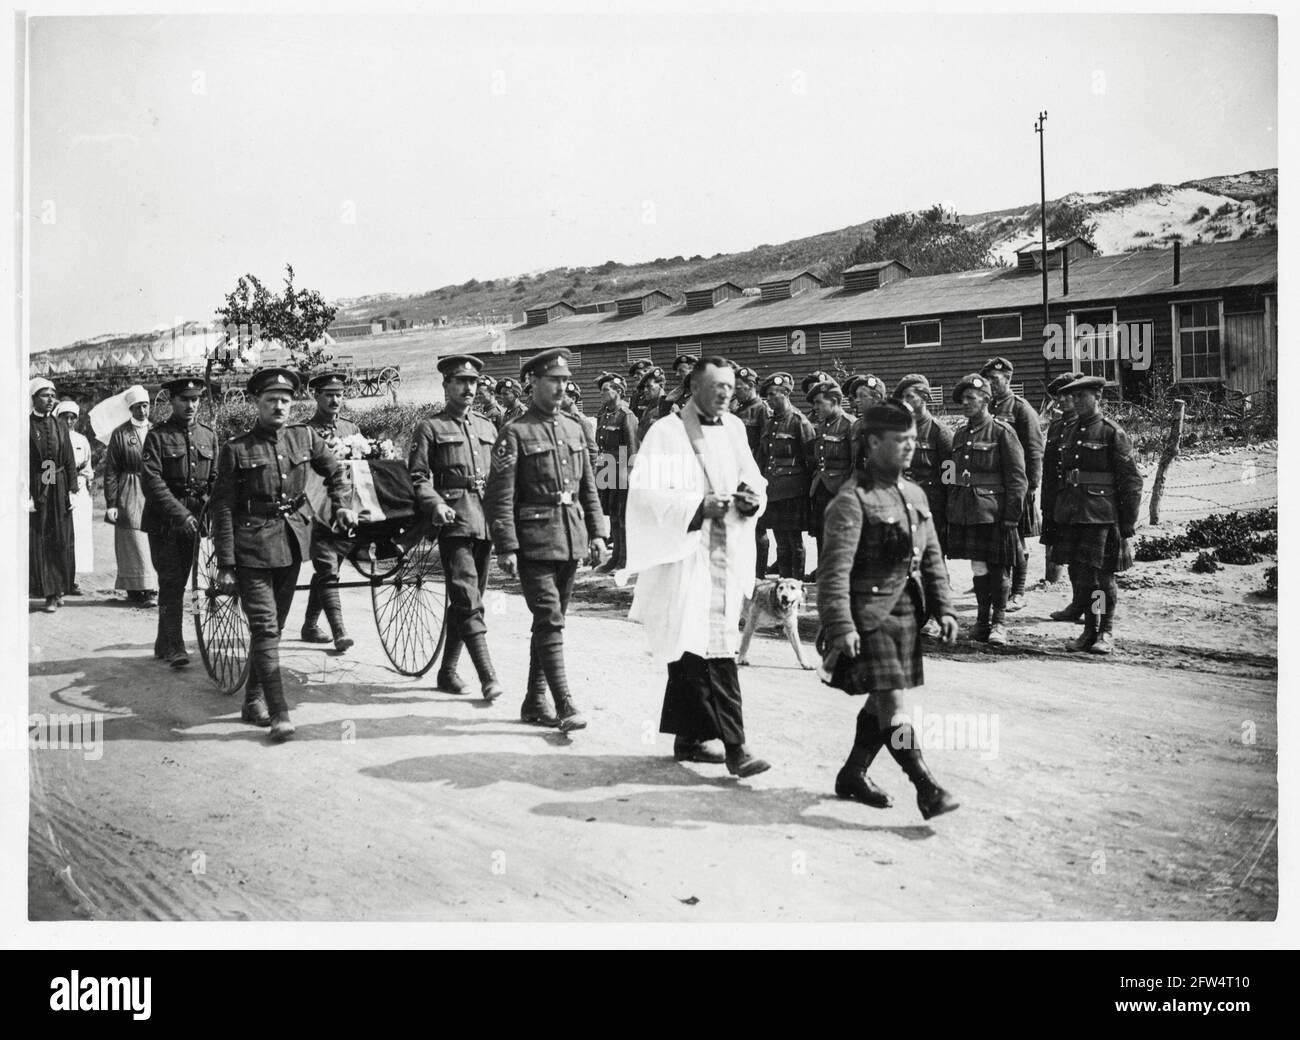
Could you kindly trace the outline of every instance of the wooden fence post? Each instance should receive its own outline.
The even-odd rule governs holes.
[[[1159,509],[1168,469],[1178,454],[1184,421],[1186,404],[1185,400],[1177,399],[1174,402],[1174,413],[1173,420],[1164,449],[1162,453],[1152,487],[1149,512],[1149,521],[1151,525],[1159,524]]]

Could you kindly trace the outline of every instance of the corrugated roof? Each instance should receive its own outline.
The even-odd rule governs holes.
[[[662,296],[666,299],[671,300],[674,298],[669,293],[661,289],[654,289],[643,292],[638,292],[630,295],[619,297],[617,301],[619,303],[627,301],[642,301],[649,297],[656,295]]]
[[[704,310],[689,310],[685,306],[657,308],[641,315],[621,318],[610,312],[572,316],[545,326],[515,326],[507,333],[506,350],[534,351],[548,348],[642,341],[673,341],[719,334],[933,316],[951,313],[985,312],[1041,306],[1041,272],[1025,273],[1012,268],[994,268],[940,275],[907,277],[870,292],[850,292],[838,287],[811,289],[790,299],[765,302],[755,297],[731,298]],[[1049,302],[1077,304],[1172,293],[1184,294],[1277,284],[1277,238],[1271,236],[1183,248],[1180,285],[1172,284],[1173,259],[1171,250],[1154,250],[1079,259],[1070,263],[1070,297],[1062,297],[1059,272],[1049,279]]]
[[[790,281],[803,275],[808,275],[822,282],[822,278],[809,268],[801,268],[774,272],[761,278],[759,284],[764,285]]]
[[[1069,243],[1075,241],[1083,241],[1087,246],[1088,242],[1080,236],[1073,236],[1071,237],[1049,242],[1046,249],[1050,252],[1056,250]],[[1041,241],[1030,243],[1015,250],[1016,254],[1027,252],[1042,252],[1042,245]],[[1094,248],[1090,244],[1088,248]]]

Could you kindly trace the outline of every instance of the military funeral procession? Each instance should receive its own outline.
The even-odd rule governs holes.
[[[22,16],[18,41],[26,78],[21,365],[28,444],[25,614],[26,674],[9,692],[27,833],[17,868],[26,922],[333,922],[343,927],[397,923],[828,925],[1239,922],[1274,928],[1279,918],[1279,457],[1277,19],[1263,14],[889,15],[762,10],[574,13]],[[835,944],[909,946],[905,933],[857,931]],[[1016,941],[1077,946],[1070,930]],[[810,946],[815,931],[770,940]]]

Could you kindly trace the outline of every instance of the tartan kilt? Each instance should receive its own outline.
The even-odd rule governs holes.
[[[858,657],[850,660],[845,689],[852,695],[919,687],[924,684],[923,664],[920,635],[920,604],[911,583],[899,597],[890,615],[873,632],[860,634],[861,649]]]
[[[1021,540],[1017,529],[1009,528],[999,522],[973,525],[948,523],[946,555],[952,559],[964,559],[979,561],[998,566],[1013,565],[1022,555]]]
[[[1083,564],[1105,572],[1114,573],[1121,569],[1119,565],[1123,539],[1117,524],[1056,524],[1050,551],[1051,562],[1062,564]]]
[[[765,529],[778,530],[796,530],[803,531],[808,529],[810,517],[809,500],[805,495],[768,502],[767,507],[762,517],[760,526]]]
[[[1036,509],[1031,508],[1032,494],[1026,496],[1023,507],[1019,527],[1019,532],[1022,537],[1038,537],[1041,532],[1040,518]]]

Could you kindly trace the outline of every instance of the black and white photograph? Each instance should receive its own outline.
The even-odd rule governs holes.
[[[601,946],[639,926],[785,926],[759,945],[809,944],[815,925],[1041,926],[1022,942],[1068,942],[1042,926],[1236,923],[1276,929],[1279,920],[1279,461],[1279,144],[1279,13],[1256,6],[1120,11],[614,4],[184,10],[19,10],[13,20],[13,336],[17,502],[9,561],[29,592],[6,611],[6,854],[23,928],[162,922],[238,925],[230,941],[323,922],[346,944],[351,926],[445,925],[611,926]]]

